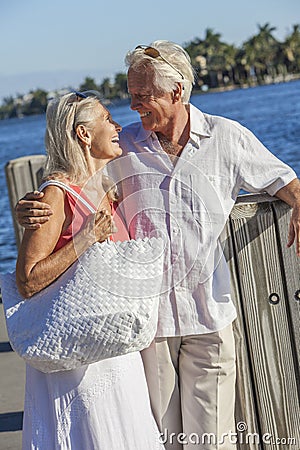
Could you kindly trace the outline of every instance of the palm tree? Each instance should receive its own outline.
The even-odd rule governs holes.
[[[220,41],[221,33],[214,33],[212,29],[208,28],[206,31],[206,34],[204,42],[204,47],[206,51],[205,55],[207,62],[207,67],[210,79],[210,87],[218,87],[223,81],[224,56],[224,44]]]
[[[112,85],[109,78],[104,78],[102,82],[99,87],[100,92],[101,92],[104,97],[104,98],[109,99],[111,98],[111,94],[113,86]]]
[[[35,90],[30,92],[28,96],[29,97],[27,101],[23,102],[22,108],[21,110],[21,114],[27,115],[40,114],[45,113],[48,101],[48,92],[42,89],[37,89]],[[23,101],[24,99],[26,97],[23,97]]]
[[[86,77],[82,84],[79,86],[79,90],[82,91],[94,90],[98,91],[99,90],[99,86],[96,83],[94,79],[90,77]]]
[[[293,26],[292,32],[281,45],[280,50],[280,54],[277,56],[286,69],[286,72],[293,73],[298,73],[300,70],[300,25],[298,24]]]
[[[237,68],[237,61],[238,49],[233,45],[226,44],[224,47],[225,72],[223,72],[229,79],[228,83],[226,83],[231,85],[235,84],[239,84],[239,78]]]
[[[267,23],[262,26],[258,25],[259,31],[257,35],[255,35],[245,42],[242,47],[244,54],[244,65],[249,77],[254,73],[250,73],[254,70],[258,82],[265,82],[265,75],[271,75],[273,78],[276,73],[276,55],[278,54],[279,42],[274,37],[272,33],[277,29],[269,25],[269,23]]]
[[[126,74],[122,73],[118,73],[115,75],[114,84],[114,96],[115,96],[121,99],[126,98],[128,98],[127,87],[127,78]]]
[[[232,83],[234,79],[235,57],[237,50],[233,45],[228,45],[220,40],[221,36],[221,33],[215,33],[210,27],[206,31],[205,39],[201,40],[198,38],[187,45],[185,47],[191,57],[193,66],[195,67],[196,73],[200,81],[199,84],[209,84],[210,87],[217,87],[224,84],[224,76],[228,77],[228,82]]]

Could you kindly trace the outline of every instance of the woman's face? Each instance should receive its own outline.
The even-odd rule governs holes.
[[[119,132],[123,129],[120,125],[112,119],[110,112],[100,103],[95,106],[95,117],[90,128],[91,138],[91,156],[97,159],[109,160],[113,159],[122,154],[122,150],[119,145]]]

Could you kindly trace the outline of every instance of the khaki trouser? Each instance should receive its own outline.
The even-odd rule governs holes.
[[[234,416],[235,392],[235,352],[233,332],[231,325],[220,331],[207,334],[179,337],[159,338],[147,349],[142,352],[153,412],[162,434],[161,438],[168,450],[190,449],[227,450],[235,449],[234,439],[230,433],[235,433]]]

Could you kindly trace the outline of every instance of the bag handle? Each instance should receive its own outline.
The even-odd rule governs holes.
[[[56,180],[48,180],[41,185],[39,186],[38,190],[41,191],[46,187],[50,185],[55,185],[67,191],[84,204],[89,211],[95,215],[96,211],[81,195],[68,185],[60,181]]]

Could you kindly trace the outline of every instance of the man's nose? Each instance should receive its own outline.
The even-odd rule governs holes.
[[[130,108],[133,110],[137,110],[139,106],[140,102],[137,100],[139,99],[137,99],[132,96],[131,95],[131,99]]]

